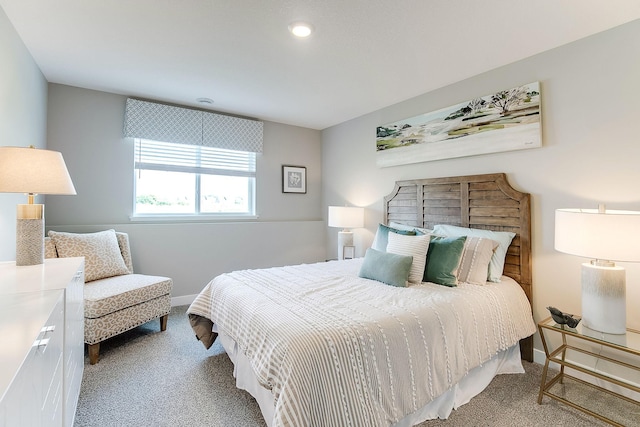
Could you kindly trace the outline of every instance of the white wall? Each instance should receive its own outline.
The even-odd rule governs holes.
[[[39,148],[45,148],[46,118],[47,84],[42,74],[1,7],[0,10],[0,146],[25,146],[33,145]],[[26,197],[21,194],[0,194],[0,261],[15,260],[16,204],[26,203]],[[44,198],[38,197],[35,203],[42,203]]]
[[[594,208],[602,201],[611,209],[640,210],[640,166],[640,136],[638,124],[640,117],[640,20],[631,23],[428,93],[341,124],[323,131],[323,198],[325,205],[347,203],[367,207],[366,228],[356,231],[360,255],[371,242],[378,222],[382,220],[382,198],[391,191],[395,180],[501,172],[506,172],[513,187],[532,194],[533,270],[533,308],[535,320],[548,317],[547,305],[553,305],[569,313],[580,313],[580,264],[584,259],[554,251],[554,210],[567,207]],[[543,148],[384,168],[375,167],[375,126],[432,111],[477,97],[534,81],[541,81],[542,106]],[[628,326],[640,329],[640,265],[619,263],[627,269]],[[327,253],[335,253],[336,232],[327,228]],[[536,336],[536,349],[542,349],[540,340]]]
[[[269,122],[264,123],[264,150],[257,160],[257,204],[259,220],[247,222],[172,223],[149,223],[131,222],[134,174],[132,141],[123,139],[122,132],[126,96],[55,84],[49,84],[47,148],[62,152],[78,194],[74,196],[48,196],[46,202],[47,229],[84,232],[113,228],[130,233],[135,270],[139,273],[165,275],[174,278],[173,297],[196,295],[215,275],[237,269],[266,267],[324,260],[325,236],[321,205],[321,144],[319,131]],[[284,163],[307,167],[307,194],[283,194],[281,186],[281,167]]]

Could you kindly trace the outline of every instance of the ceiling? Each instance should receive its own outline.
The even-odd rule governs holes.
[[[0,4],[49,82],[63,84],[191,106],[316,129],[322,129],[498,67],[636,19],[640,18],[640,0],[631,0],[287,0],[0,0]],[[316,30],[308,39],[296,39],[287,31],[288,23],[301,20],[311,22]],[[204,96],[215,101],[204,107],[195,100]]]

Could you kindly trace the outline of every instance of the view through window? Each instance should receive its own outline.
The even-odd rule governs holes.
[[[255,215],[255,175],[256,153],[222,149],[196,145],[170,143],[140,139],[135,139],[135,202],[134,215],[209,215],[230,216]]]

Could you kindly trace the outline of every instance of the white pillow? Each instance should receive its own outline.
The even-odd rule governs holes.
[[[488,280],[494,282],[499,282],[503,273],[506,254],[509,246],[516,233],[508,232],[501,232],[489,230],[467,228],[450,225],[434,225],[434,234],[458,237],[463,236],[484,237],[495,241],[499,244],[493,254],[489,265],[488,274]]]
[[[387,252],[402,255],[413,256],[413,260],[409,274],[409,282],[415,284],[421,283],[423,278],[426,262],[426,257],[430,240],[430,234],[413,236],[394,233],[389,233],[387,248]]]
[[[457,277],[459,281],[472,284],[483,285],[487,283],[488,271],[490,262],[495,250],[499,246],[498,242],[488,239],[479,237],[467,236],[461,258]]]

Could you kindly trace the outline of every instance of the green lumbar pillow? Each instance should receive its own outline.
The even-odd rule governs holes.
[[[363,263],[359,273],[359,277],[370,279],[382,282],[389,285],[399,287],[406,287],[410,269],[413,261],[413,257],[378,251],[370,248],[366,251]]]

